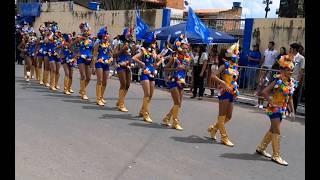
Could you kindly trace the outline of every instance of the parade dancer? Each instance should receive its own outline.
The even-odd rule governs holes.
[[[124,103],[126,95],[130,86],[131,80],[131,70],[130,66],[134,64],[131,64],[131,48],[130,43],[132,40],[132,29],[130,28],[125,28],[122,35],[120,37],[120,44],[118,44],[114,51],[114,57],[117,58],[117,62],[118,66],[116,70],[117,70],[117,74],[119,79],[120,84],[119,93],[119,97],[117,102],[116,105],[119,110],[123,112],[128,112],[128,109],[126,108]]]
[[[174,104],[170,111],[163,120],[162,124],[166,126],[171,126],[170,122],[171,118],[173,119],[172,128],[176,129],[177,130],[183,130],[183,129],[180,125],[179,119],[178,118],[178,114],[182,104],[183,90],[185,84],[186,72],[187,69],[190,64],[190,55],[189,57],[188,52],[189,46],[187,40],[184,36],[185,35],[181,34],[174,43],[174,51],[175,51],[169,61],[166,65],[164,69],[167,71],[173,72],[173,74],[172,75],[168,77],[168,87],[170,91],[172,98]]]
[[[238,52],[239,44],[235,42],[227,51],[226,56],[226,60],[223,66],[222,64],[217,71],[215,71],[211,78],[215,81],[219,83],[219,88],[218,86],[219,94],[219,113],[217,122],[214,124],[209,126],[208,131],[210,134],[212,139],[216,140],[216,132],[219,130],[221,137],[221,143],[231,147],[235,145],[229,140],[225,127],[226,123],[231,120],[233,109],[233,103],[239,94],[238,86],[236,81],[237,81],[239,74],[238,69],[237,71],[238,65],[238,58],[239,60]],[[218,78],[219,74],[222,74],[222,79]]]
[[[157,69],[162,62],[162,61],[155,62],[157,61],[155,60],[159,60],[159,59],[156,53],[156,49],[155,38],[151,39],[151,38],[145,41],[144,42],[143,46],[141,49],[140,53],[136,54],[132,59],[139,64],[142,68],[142,72],[140,76],[140,80],[144,94],[143,101],[139,114],[140,117],[143,117],[143,120],[150,123],[153,121],[150,117],[149,105],[152,97],[153,95],[155,84],[154,80],[155,81],[154,77],[155,77],[157,73]]]
[[[26,52],[25,60],[26,60],[26,71],[27,76],[26,81],[29,81],[32,76],[31,70],[33,61],[35,60],[33,60],[35,57],[36,43],[37,39],[34,33],[33,32],[29,32],[26,36],[25,34],[25,39],[23,43],[25,43],[25,47],[24,51]]]
[[[45,60],[45,58],[49,58],[47,56],[47,49],[46,42],[47,44],[46,36],[45,32],[46,33],[45,29],[46,29],[42,24],[39,29],[40,35],[37,42],[37,62],[37,68],[38,73],[37,80],[39,80],[40,85],[42,85],[44,84],[45,76],[47,76],[47,73],[46,75],[44,70],[43,75],[44,76],[40,76],[42,75],[42,68],[44,63],[44,69],[46,69]],[[47,83],[46,81],[45,84]],[[48,59],[47,60],[48,62]]]
[[[80,78],[80,89],[79,93],[82,100],[88,100],[87,93],[86,89],[90,81],[91,77],[91,71],[90,66],[92,62],[92,52],[94,43],[92,38],[90,36],[90,27],[88,23],[84,22],[85,23],[81,23],[79,27],[81,32],[81,35],[77,37],[75,41],[72,43],[79,43],[79,56],[77,60],[78,68],[79,66]]]
[[[293,103],[292,96],[297,85],[297,83],[291,76],[294,68],[293,59],[293,55],[285,55],[280,58],[278,62],[280,67],[280,74],[275,75],[274,81],[267,86],[261,93],[268,102],[268,105],[266,109],[266,112],[270,119],[271,125],[261,142],[258,146],[256,150],[257,153],[262,155],[281,165],[287,166],[289,164],[280,157],[280,125],[283,118],[289,107],[293,110]],[[272,156],[266,152],[267,145],[271,142],[272,144],[273,153]]]
[[[58,82],[60,75],[59,71],[61,64],[60,54],[57,48],[57,46],[61,44],[62,40],[61,33],[62,32],[58,31],[58,28],[56,24],[52,24],[51,27],[51,32],[48,38],[49,40],[47,48],[48,48],[49,61],[50,65],[50,85],[49,89],[55,91],[61,88],[58,86]]]
[[[64,94],[69,95],[74,92],[71,87],[72,85],[73,73],[73,69],[75,65],[76,60],[74,57],[74,56],[71,45],[72,39],[72,38],[71,34],[63,34],[63,40],[61,44],[56,48],[61,48],[63,56],[61,59],[61,64],[63,67],[65,73],[64,82]]]
[[[112,54],[112,50],[111,45],[109,41],[109,35],[106,30],[105,28],[101,28],[97,34],[98,39],[95,44],[94,46],[93,55],[93,64],[96,66],[92,67],[93,69],[93,73],[94,71],[97,76],[96,91],[96,101],[97,105],[102,106],[104,106],[106,102],[104,99],[104,94],[107,84],[107,80],[109,76],[109,73],[110,67],[109,67],[113,60]]]

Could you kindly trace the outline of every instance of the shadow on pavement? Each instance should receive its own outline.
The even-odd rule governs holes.
[[[232,159],[249,160],[255,160],[266,161],[270,161],[269,159],[262,157],[262,156],[255,153],[254,154],[244,153],[223,153],[225,154],[221,154],[220,157]]]
[[[85,104],[92,104],[94,103],[87,100],[83,100],[79,98],[81,97],[78,97],[78,99],[70,99],[72,100],[66,99],[64,99],[61,101],[74,103]]]
[[[151,128],[166,129],[170,129],[172,128],[167,128],[167,127],[160,125],[162,124],[154,123],[148,123],[143,121],[141,117],[139,123],[137,122],[131,123],[128,125],[142,127]],[[137,118],[139,118],[138,116]]]
[[[126,120],[130,120],[137,121],[137,118],[136,117],[131,115],[132,114],[103,114],[105,115],[101,115],[103,116],[98,118],[101,119],[117,119]]]
[[[200,143],[221,144],[217,142],[216,142],[210,138],[206,137],[202,138],[198,136],[194,135],[190,135],[192,136],[184,137],[169,137],[175,140],[176,141],[187,143]]]
[[[102,106],[95,105],[93,106],[82,106],[83,109],[94,110],[116,110],[116,107],[111,107],[105,106],[107,105],[100,107]]]

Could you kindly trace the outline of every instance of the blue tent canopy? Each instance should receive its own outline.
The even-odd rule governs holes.
[[[169,36],[170,38],[170,42],[174,41],[181,33],[186,34],[186,23],[184,22],[179,24],[171,26],[161,28],[152,30],[153,31],[148,31],[147,34],[153,32],[157,34],[156,36],[157,40],[168,40]],[[226,33],[220,32],[213,29],[209,28],[211,40],[211,43],[234,43],[238,41],[238,39]],[[199,35],[194,33],[187,33],[187,38],[189,43],[204,43]]]

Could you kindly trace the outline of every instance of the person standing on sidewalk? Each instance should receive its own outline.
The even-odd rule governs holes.
[[[261,65],[262,69],[264,67],[269,70],[270,70],[276,61],[277,60],[278,52],[274,49],[274,45],[275,45],[274,41],[270,41],[268,45],[268,49],[265,50],[264,55],[262,59]],[[271,79],[271,74],[273,74],[269,71],[268,73],[267,71],[267,75],[268,79]]]
[[[231,147],[235,145],[230,141],[226,132],[225,125],[231,119],[232,115],[233,107],[233,103],[239,94],[237,80],[239,76],[238,68],[239,52],[238,48],[240,44],[236,43],[231,46],[227,51],[226,60],[227,60],[224,65],[220,66],[218,70],[213,73],[212,78],[219,83],[219,91],[220,89],[219,96],[219,112],[218,119],[216,123],[209,126],[208,131],[210,134],[212,139],[216,140],[216,134],[219,129],[221,136],[221,143],[225,145]],[[217,75],[222,74],[221,80]]]
[[[258,69],[261,59],[261,54],[259,50],[259,45],[253,45],[253,50],[249,52],[248,57],[248,66],[249,68],[247,70],[246,77],[248,84],[248,88],[253,90],[254,88],[255,90],[256,83],[257,67]]]
[[[292,76],[297,82],[298,80],[298,85],[297,89],[293,95],[294,111],[295,112],[296,112],[298,104],[298,99],[300,94],[300,90],[303,84],[303,77],[305,65],[305,58],[299,52],[300,48],[301,48],[299,44],[295,43],[294,43],[290,45],[290,53],[292,53],[294,57],[293,58],[293,62],[295,66],[293,70],[293,74]]]
[[[293,56],[291,55],[286,55],[281,57],[279,61],[280,69],[280,73],[273,82],[268,85],[262,92],[262,94],[268,102],[268,106],[266,112],[270,119],[271,125],[261,142],[257,147],[256,152],[259,154],[264,156],[281,165],[287,166],[289,164],[281,158],[280,153],[280,125],[289,105],[292,109],[293,103],[292,96],[295,90],[296,86],[295,80],[291,77],[294,69]],[[273,152],[272,156],[266,152],[267,147],[269,143],[272,143]]]
[[[195,98],[197,94],[198,88],[199,90],[199,100],[202,100],[204,92],[204,74],[207,66],[208,56],[207,52],[206,51],[206,45],[201,45],[197,47],[196,46],[196,51],[194,55],[193,77],[193,96],[190,98]]]

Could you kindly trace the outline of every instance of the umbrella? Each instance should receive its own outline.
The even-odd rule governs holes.
[[[155,33],[156,35],[156,39],[159,40],[166,40],[170,39],[170,42],[174,41],[181,33],[186,35],[189,43],[203,43],[202,39],[201,38],[198,34],[193,33],[189,33],[189,32],[186,34],[186,24],[185,22],[179,24],[171,26],[159,28],[160,29],[149,30],[146,34],[147,37],[149,33]],[[226,33],[221,32],[214,29],[209,28],[210,34],[211,43],[233,43],[238,41],[238,39]]]

